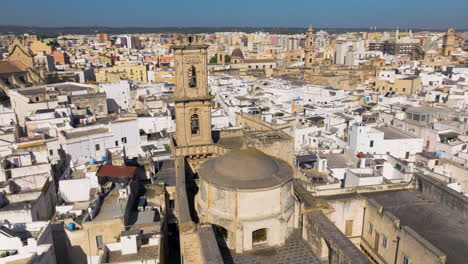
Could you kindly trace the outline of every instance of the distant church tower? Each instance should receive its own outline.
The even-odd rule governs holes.
[[[314,45],[313,30],[311,25],[310,25],[306,35],[305,55],[304,67],[307,68],[311,68],[314,62]]]
[[[218,45],[218,49],[216,54],[217,58],[217,64],[219,64],[224,65],[225,63],[225,59],[224,50],[222,45]]]
[[[175,105],[176,129],[175,141],[177,146],[192,146],[210,144],[212,143],[211,130],[211,97],[208,90],[207,77],[207,51],[208,45],[204,44],[203,36],[189,35],[188,36],[180,37],[172,47],[174,54],[175,64],[176,84],[174,96]]]
[[[444,34],[443,43],[443,48],[442,53],[443,51],[443,56],[451,56],[453,52],[455,40],[455,32],[454,28],[448,28],[445,35]]]

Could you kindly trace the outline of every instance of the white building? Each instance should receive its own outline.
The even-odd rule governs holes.
[[[124,80],[114,83],[104,83],[100,84],[101,92],[105,92],[107,97],[107,106],[109,112],[118,112],[119,109],[127,110],[127,109],[131,108],[131,96],[130,89],[131,91],[131,86],[130,82],[126,80]]]
[[[417,138],[391,127],[376,127],[366,126],[359,124],[354,124],[351,128],[349,134],[349,149],[352,153],[357,154],[361,152],[365,154],[384,155],[388,153],[396,158],[405,159],[413,159],[416,153],[422,152],[423,146],[423,138]]]

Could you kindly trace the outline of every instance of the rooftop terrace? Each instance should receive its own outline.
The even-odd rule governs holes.
[[[299,230],[295,230],[292,234],[286,241],[284,246],[264,248],[254,250],[240,254],[237,254],[224,247],[220,246],[224,261],[225,264],[277,264],[281,263],[296,264],[304,263],[313,264],[317,264],[321,263],[318,257],[313,254],[306,242],[302,238]]]
[[[454,263],[468,263],[468,228],[467,219],[457,212],[448,209],[439,203],[425,198],[419,193],[415,191],[393,191],[391,192],[384,192],[368,194],[364,196],[373,199],[383,206],[383,211],[388,210],[400,220],[401,226],[408,226],[411,228],[427,241],[447,255],[447,264]]]

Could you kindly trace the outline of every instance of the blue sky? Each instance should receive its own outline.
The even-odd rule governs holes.
[[[111,26],[115,27],[130,26],[144,27],[189,26],[209,26],[302,27],[312,24],[316,27],[361,27],[368,28],[371,24],[380,27],[421,28],[436,29],[450,26],[468,29],[468,0],[326,0],[322,1],[312,0],[174,0],[167,1],[153,0],[79,0],[75,1],[63,0],[1,0],[0,15],[0,25],[53,26]]]

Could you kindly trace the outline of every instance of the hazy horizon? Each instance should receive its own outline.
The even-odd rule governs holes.
[[[451,27],[468,29],[468,0],[452,0],[443,2],[434,0],[418,0],[406,1],[402,0],[386,1],[360,0],[333,0],[322,2],[299,0],[289,1],[267,0],[224,2],[209,0],[194,1],[186,0],[175,0],[171,2],[139,0],[129,1],[119,0],[107,1],[103,0],[99,1],[83,0],[78,3],[66,3],[56,0],[16,0],[3,3],[0,19],[0,25],[35,27],[136,27],[146,28],[167,27],[271,27],[294,28],[305,27],[310,24],[320,28],[368,28],[373,25],[379,28],[418,28],[431,30]]]

